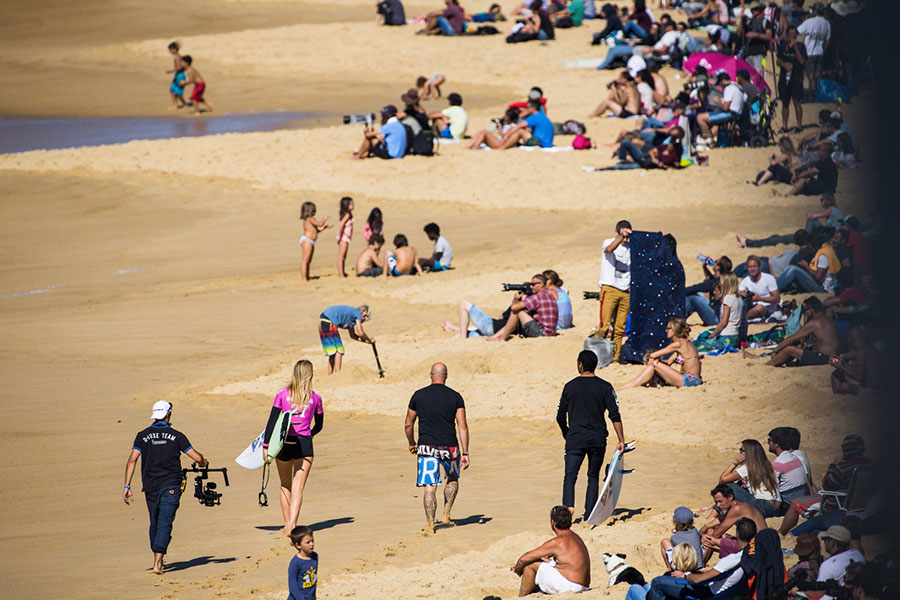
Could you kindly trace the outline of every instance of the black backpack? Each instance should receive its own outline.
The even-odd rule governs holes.
[[[422,156],[432,156],[437,153],[435,147],[437,143],[433,130],[424,129],[413,137],[410,152],[412,154]]]

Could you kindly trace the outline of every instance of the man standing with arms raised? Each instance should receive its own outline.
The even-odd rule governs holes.
[[[149,532],[151,549],[154,556],[153,573],[161,574],[164,568],[163,560],[170,542],[174,518],[180,502],[182,491],[181,453],[185,453],[202,468],[209,465],[203,455],[194,449],[185,435],[170,426],[172,404],[161,400],[154,404],[151,418],[155,421],[136,435],[131,453],[126,465],[123,499],[128,506],[134,500],[131,485],[138,458],[141,457],[141,479],[150,518]]]
[[[593,374],[599,359],[592,351],[584,350],[578,355],[577,364],[579,375],[565,385],[558,405],[557,420],[565,441],[565,471],[562,503],[574,514],[575,485],[580,469],[586,454],[588,458],[588,478],[584,510],[584,520],[588,517],[596,503],[599,492],[599,474],[603,464],[608,434],[604,414],[606,410],[618,438],[616,450],[624,451],[624,436],[617,397],[612,385]]]
[[[469,436],[463,398],[459,393],[445,385],[448,372],[445,364],[438,362],[433,365],[430,372],[431,385],[416,391],[410,400],[405,421],[405,432],[409,445],[409,452],[417,455],[417,486],[425,488],[423,501],[427,520],[426,534],[433,534],[435,530],[436,501],[436,486],[442,482],[440,470],[442,469],[447,480],[444,487],[444,510],[442,523],[448,526],[452,525],[450,514],[459,489],[460,464],[464,470],[469,467]],[[418,443],[413,432],[417,418],[419,422]],[[456,434],[457,425],[459,429],[459,443]]]
[[[631,260],[629,239],[632,232],[631,224],[624,219],[615,224],[616,236],[603,241],[601,248],[603,253],[600,275],[600,319],[598,337],[605,337],[609,328],[613,326],[613,338],[615,346],[613,361],[619,363],[621,356],[622,340],[624,335],[630,306],[630,266]]]

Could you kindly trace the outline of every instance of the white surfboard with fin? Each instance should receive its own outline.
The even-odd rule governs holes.
[[[613,456],[609,465],[608,471],[597,501],[586,521],[591,524],[599,524],[611,517],[617,503],[622,487],[623,475],[629,472],[625,470],[624,454],[635,449],[635,443],[633,441],[626,444],[623,452],[616,451]]]
[[[262,431],[253,441],[235,460],[242,467],[252,470],[258,469],[264,466],[262,447],[264,439],[265,431]]]

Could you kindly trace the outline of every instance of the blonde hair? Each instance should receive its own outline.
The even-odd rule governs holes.
[[[686,339],[690,336],[690,328],[684,319],[676,318],[671,318],[668,322],[668,324],[672,329],[674,337]]]
[[[778,140],[778,147],[783,153],[793,157],[797,155],[793,142],[790,137],[784,136]]]
[[[697,567],[698,559],[696,550],[689,544],[684,542],[677,545],[673,548],[671,562],[673,567],[677,570],[685,572],[694,571]]]
[[[289,400],[292,407],[296,410],[303,412],[309,404],[312,389],[313,369],[313,365],[309,360],[301,359],[295,363],[293,371],[292,379],[289,385]]]
[[[718,286],[721,292],[723,298],[728,295],[737,295],[739,288],[739,281],[736,275],[732,273],[728,273],[720,276]]]
[[[363,320],[366,321],[371,320],[372,316],[371,310],[368,304],[362,304],[357,307],[363,317]]]

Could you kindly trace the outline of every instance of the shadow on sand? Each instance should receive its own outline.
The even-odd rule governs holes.
[[[223,558],[215,558],[211,556],[201,556],[185,561],[180,561],[166,564],[165,569],[165,573],[180,571],[199,566],[210,564],[226,563],[235,561],[235,557]]]

